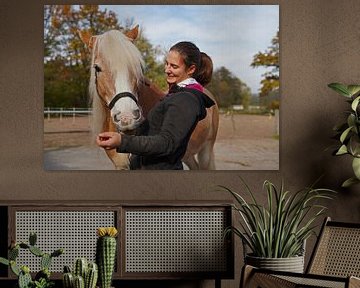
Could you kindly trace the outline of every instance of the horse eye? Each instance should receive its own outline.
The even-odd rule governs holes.
[[[96,72],[101,72],[102,70],[100,66],[97,65],[99,64],[94,64],[94,66],[93,66]]]

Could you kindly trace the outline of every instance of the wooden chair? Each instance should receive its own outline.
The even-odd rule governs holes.
[[[324,287],[339,288],[337,287],[351,288],[360,287],[360,223],[345,223],[332,221],[328,216],[325,220],[305,273],[282,272],[255,268],[249,265],[245,265],[242,272],[240,287],[245,288],[250,287],[262,288],[285,287]]]

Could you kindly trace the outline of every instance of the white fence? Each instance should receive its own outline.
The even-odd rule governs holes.
[[[58,108],[46,107],[44,110],[44,118],[46,118],[50,120],[52,116],[60,119],[61,121],[64,116],[67,117],[71,117],[73,118],[73,122],[75,122],[76,118],[76,117],[87,116],[91,114],[92,110],[88,108]]]

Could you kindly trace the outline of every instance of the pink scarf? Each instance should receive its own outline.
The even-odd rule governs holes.
[[[199,83],[193,78],[188,78],[177,84],[180,87],[184,87],[194,89],[203,92],[204,89],[202,85]]]

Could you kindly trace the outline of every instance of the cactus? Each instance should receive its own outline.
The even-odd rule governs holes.
[[[0,257],[0,263],[9,266],[14,274],[18,277],[18,284],[19,288],[38,287],[50,287],[53,282],[50,281],[50,273],[49,269],[53,257],[59,256],[64,253],[63,249],[57,249],[51,254],[45,253],[39,248],[35,246],[37,237],[35,233],[30,233],[29,240],[29,244],[23,242],[17,243],[13,240],[8,251],[8,259]],[[19,267],[16,262],[20,249],[28,250],[29,252],[38,257],[41,257],[41,271],[38,272],[35,277],[35,281],[32,280],[29,267],[25,266]]]
[[[57,257],[64,253],[64,250],[62,249],[59,249],[55,250],[55,251],[51,253],[51,257]]]
[[[49,269],[51,264],[52,258],[50,254],[46,253],[44,253],[41,258],[41,262],[40,263],[41,269],[47,268],[48,269]]]
[[[74,270],[74,274],[77,276],[82,276],[84,280],[85,278],[86,273],[88,266],[88,262],[86,258],[78,258],[75,262]]]
[[[48,269],[49,268],[45,268],[41,270],[35,275],[35,280],[41,281],[39,280],[44,279],[49,280],[50,278],[51,273],[50,272]]]
[[[29,236],[29,243],[31,246],[35,246],[37,241],[37,236],[35,232],[31,232]]]
[[[67,273],[63,273],[62,279],[63,285],[64,288],[73,288],[74,286],[74,277],[72,273],[70,272],[65,272]]]
[[[37,247],[35,246],[30,245],[29,248],[28,248],[31,253],[36,256],[41,257],[42,257],[44,253]]]
[[[29,272],[30,272],[29,268],[27,266],[23,266],[25,267],[22,267],[20,274],[19,273],[18,284],[19,288],[28,288],[32,282],[32,280],[31,276]]]
[[[20,268],[19,268],[14,260],[12,260],[9,262],[10,266],[10,267],[12,271],[15,275],[19,276],[20,272],[21,272]]]
[[[29,249],[30,245],[27,244],[22,242],[22,243],[19,244],[19,247],[23,249]]]
[[[95,288],[96,286],[97,281],[98,277],[98,267],[96,263],[89,263],[85,278],[85,288]]]
[[[81,287],[86,288],[95,288],[96,286],[98,275],[98,269],[96,263],[88,262],[86,258],[77,258],[74,263],[74,270],[72,274],[71,270],[69,266],[64,266],[63,275],[63,284],[64,288],[77,288]]]
[[[17,244],[16,246],[8,251],[8,254],[9,260],[16,260],[17,256],[18,258],[19,252],[19,247]]]
[[[116,254],[116,241],[117,231],[115,227],[109,227],[103,228],[97,228],[97,235],[100,237],[97,239],[96,252],[96,259],[99,271],[99,280],[101,288],[110,288],[112,279],[112,276],[114,269]]]
[[[73,284],[74,286],[72,287],[77,288],[85,288],[85,285],[83,277],[79,275],[76,275],[74,278]]]
[[[63,273],[71,273],[71,268],[69,266],[65,265],[63,269]]]

